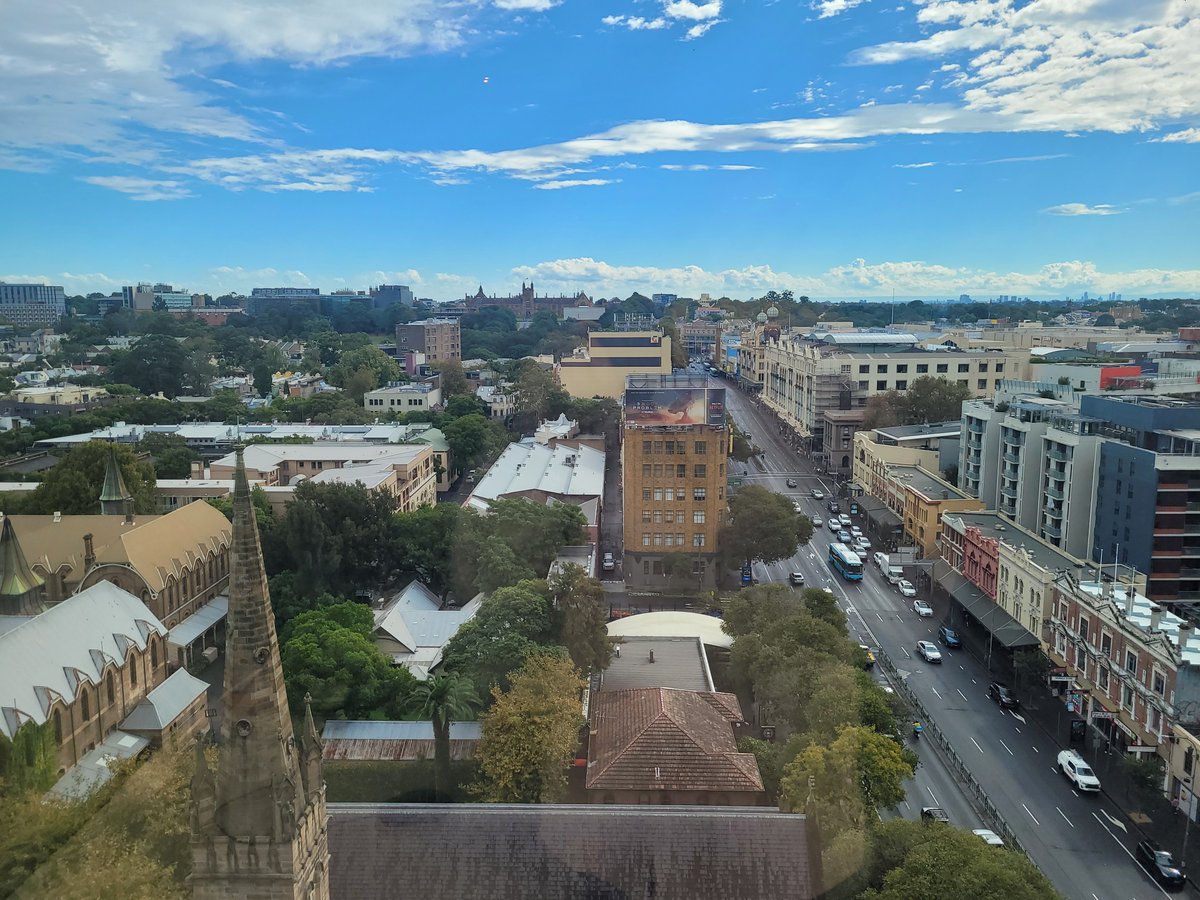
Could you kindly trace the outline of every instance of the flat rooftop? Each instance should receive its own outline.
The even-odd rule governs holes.
[[[926,438],[953,438],[961,435],[962,424],[960,418],[944,422],[877,428],[876,433],[891,439],[897,443]]]
[[[1046,542],[1033,533],[1005,518],[995,511],[957,512],[943,514],[943,519],[955,519],[961,521],[964,527],[977,527],[983,535],[1026,550],[1037,565],[1048,571],[1063,569],[1072,570],[1085,565],[1084,561],[1076,558]]]
[[[657,637],[631,636],[620,639],[618,652],[611,658],[608,668],[603,672],[600,690],[604,692],[648,688],[668,688],[711,693],[714,689],[702,643],[697,637]],[[653,663],[649,660],[653,652]]]
[[[946,499],[960,500],[975,499],[918,466],[891,466],[888,471],[897,478],[931,500]]]

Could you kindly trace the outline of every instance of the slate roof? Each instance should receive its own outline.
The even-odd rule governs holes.
[[[398,896],[487,900],[604,900],[683,897],[689,900],[805,900],[816,896],[809,861],[806,817],[758,807],[618,806],[612,805],[400,804],[329,804],[330,881],[332,900],[390,900]]]
[[[597,790],[680,791],[763,791],[763,784],[754,755],[737,751],[732,726],[744,719],[737,698],[734,694],[656,688],[605,692],[593,695],[586,788]]]

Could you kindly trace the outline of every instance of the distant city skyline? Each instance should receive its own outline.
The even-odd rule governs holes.
[[[406,283],[420,296],[451,300],[484,285],[501,293],[528,279],[550,292],[626,296],[633,291],[747,297],[776,288],[822,298],[947,297],[970,294],[1175,296],[1200,294],[1200,94],[1193,89],[1200,14],[1190,1],[933,0],[897,5],[854,0],[808,0],[793,4],[735,4],[727,0],[612,0],[600,8],[577,0],[383,0],[350,17],[335,0],[313,0],[289,11],[285,29],[268,6],[160,1],[134,15],[107,0],[78,0],[70,15],[34,0],[11,0],[0,40],[0,91],[10,123],[0,134],[0,194],[13,211],[0,225],[0,279],[61,284],[70,294],[162,280],[214,295],[276,284],[340,289]]]

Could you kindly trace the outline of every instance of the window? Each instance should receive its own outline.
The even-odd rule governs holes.
[[[889,366],[886,364],[879,364],[877,367],[877,374],[887,374],[889,370]]]
[[[961,374],[969,372],[970,366],[966,363],[959,363],[957,366],[957,372]]]
[[[693,499],[696,501],[702,501],[706,500],[706,487],[695,487],[693,490]]]
[[[705,533],[693,533],[693,547],[705,547]]]
[[[1165,698],[1165,690],[1166,686],[1165,675],[1157,671],[1153,673],[1152,687],[1153,691],[1159,696]]]
[[[1131,651],[1126,651],[1125,662],[1125,670],[1131,674],[1136,675],[1137,669],[1137,657],[1135,653]]]
[[[1130,710],[1132,710],[1134,706],[1134,692],[1131,686],[1125,685],[1122,690],[1122,706]]]
[[[642,493],[643,495],[643,501],[647,501],[651,500],[652,493],[650,488],[644,488]]]
[[[996,364],[995,369],[995,373],[999,374],[1004,372],[1004,366],[1005,364],[1001,362]]]
[[[987,378],[982,378],[977,380],[977,389],[982,390],[986,390],[987,386]]]
[[[80,694],[81,715],[84,721],[90,720],[90,702],[86,687]]]
[[[681,478],[686,477],[686,464],[678,464],[676,467],[676,477]]]
[[[106,678],[106,688],[107,700],[110,705],[115,703],[115,692],[114,679],[112,671],[109,671]]]
[[[1098,685],[1102,691],[1108,692],[1109,680],[1109,672],[1108,668],[1104,666],[1100,666],[1098,672]]]
[[[56,744],[61,744],[63,740],[62,731],[62,722],[60,710],[55,709],[53,715],[53,730]],[[1187,770],[1190,771],[1190,766]]]
[[[653,519],[654,523],[658,524],[662,524],[663,520],[663,511],[659,510],[655,510],[653,513]]]
[[[860,365],[858,369],[859,374],[869,374],[869,365]]]
[[[694,466],[694,477],[701,478],[707,477],[707,466],[704,464],[698,464]]]
[[[654,477],[662,477],[663,473],[663,468],[662,464],[653,464],[653,473]]]
[[[652,468],[650,464],[643,464],[642,469],[642,474],[643,478],[647,478],[651,477]]]
[[[694,452],[698,455],[705,455],[707,452],[707,443],[704,441],[695,441],[694,446]]]
[[[1086,643],[1088,638],[1090,623],[1089,619],[1081,615],[1079,622],[1079,634],[1080,640]]]
[[[948,364],[944,363],[936,364],[936,372],[939,374],[943,374],[948,373]]]
[[[683,533],[677,533],[675,536],[675,546],[684,546],[684,539],[685,537]]]
[[[705,524],[705,510],[698,510],[693,512],[693,524]]]
[[[649,547],[651,544],[651,533],[642,533],[642,547]]]
[[[675,455],[675,441],[671,440],[672,441],[665,441],[664,452],[669,455]]]
[[[906,374],[908,371],[908,364],[896,364],[896,374]]]
[[[902,391],[907,389],[907,379],[898,379],[895,386],[897,391]]]
[[[1106,633],[1101,636],[1100,646],[1104,657],[1111,660],[1112,656],[1112,636]]]
[[[876,391],[887,391],[887,380],[876,380]]]
[[[653,452],[656,454],[661,454],[663,451],[663,441],[653,441]]]
[[[928,364],[917,364],[916,369],[917,374],[927,374],[929,370]]]
[[[655,533],[653,537],[654,541],[654,546],[659,547],[663,546],[663,533]]]
[[[642,452],[647,455],[652,452],[652,442],[648,440],[644,440],[642,443]]]
[[[138,677],[137,668],[139,659],[135,655],[131,658],[130,675],[131,688],[136,688],[138,683]]]
[[[644,523],[649,523],[651,520],[651,512],[647,509],[643,509],[641,512],[641,521]]]

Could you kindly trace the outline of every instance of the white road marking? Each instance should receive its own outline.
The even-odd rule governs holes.
[[[1016,756],[1013,752],[1001,738],[1000,742],[1006,751],[1007,750],[1011,755]]]
[[[1026,805],[1022,803],[1022,806],[1025,810],[1030,816],[1036,824],[1040,826],[1040,822],[1038,820],[1029,809]]]
[[[1114,825],[1120,828],[1123,832],[1127,832],[1126,826],[1120,821],[1112,816],[1105,810],[1101,809],[1100,812]]]
[[[1018,728],[1014,728],[1014,731],[1018,734],[1022,733],[1020,732],[1022,731]]]
[[[882,616],[882,615],[877,612],[876,613],[877,617],[878,617],[881,624],[884,620]]]
[[[901,648],[903,653],[904,653],[905,657],[911,659],[911,656],[905,648]]]
[[[956,688],[956,691],[959,693],[963,700],[969,702],[964,694],[960,690]]]
[[[944,699],[936,689],[931,687],[934,693],[938,696],[939,700],[940,700]]]
[[[983,749],[973,737],[969,737],[972,742],[977,748],[981,753],[984,752]]]
[[[1072,791],[1073,795],[1077,797],[1077,798],[1081,796],[1072,788]]]
[[[972,683],[975,684],[977,684],[977,681],[974,679],[972,679]]]
[[[928,786],[925,787],[930,796],[935,806],[941,806],[938,802],[936,797]]]
[[[1009,713],[1023,724],[1027,723],[1026,722],[1025,718],[1017,713],[1010,710]]]
[[[1036,746],[1032,746],[1032,748],[1034,751],[1035,752],[1040,753],[1040,751]]]
[[[1118,844],[1125,853],[1137,864],[1137,860],[1129,850],[1120,839],[1119,840],[1101,819],[1093,812],[1092,814],[1105,830]],[[1165,896],[1167,892],[1160,887],[1156,882],[1155,885]],[[1102,809],[1101,812],[1105,812]]]
[[[1064,820],[1073,828],[1075,827],[1073,823],[1067,818],[1060,808],[1055,807]]]

